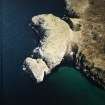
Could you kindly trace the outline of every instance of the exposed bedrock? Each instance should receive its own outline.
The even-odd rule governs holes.
[[[81,32],[73,32],[68,24],[64,21],[58,17],[55,16],[51,14],[41,14],[43,15],[34,16],[32,19],[34,29],[40,37],[39,45],[33,50],[33,57],[31,58],[26,58],[25,63],[26,66],[25,67],[31,70],[38,82],[42,81],[44,77],[44,74],[46,74],[50,73],[53,68],[61,63],[61,62],[64,58],[64,56],[68,56],[71,59],[73,59],[73,53],[76,51],[73,48],[73,46],[77,46],[76,43],[78,43],[79,33]]]

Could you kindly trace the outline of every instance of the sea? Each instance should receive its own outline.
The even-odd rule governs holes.
[[[26,73],[22,70],[22,66],[24,59],[32,53],[32,51],[37,44],[37,37],[35,34],[28,25],[31,21],[32,16],[40,14],[46,14],[51,13],[57,16],[62,17],[64,14],[65,7],[64,0],[2,0],[1,4],[2,10],[1,8],[2,18],[2,27],[1,25],[2,33],[2,47],[1,60],[2,60],[1,64],[1,68],[0,72],[1,80],[0,84],[1,86],[0,91],[1,89],[0,100],[0,105],[105,105],[105,90],[103,90],[85,78],[85,76],[78,71],[73,68],[65,66],[59,68],[55,72],[48,76],[44,82],[38,84]]]

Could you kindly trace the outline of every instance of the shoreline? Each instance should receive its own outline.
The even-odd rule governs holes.
[[[94,65],[90,65],[92,66],[90,68],[88,64],[85,65],[86,62],[90,63],[86,60],[85,61],[80,63],[81,62],[77,63],[76,61],[74,65],[73,63],[73,67],[77,70],[81,72],[90,82],[94,84],[98,87],[104,89],[105,89],[105,84],[102,78],[102,76],[100,79],[100,74],[98,73],[98,69],[100,68],[95,68]],[[92,71],[92,69],[95,69],[95,71]],[[78,59],[79,58],[75,59],[78,60]],[[83,54],[83,56],[84,56],[84,55]],[[102,72],[102,71],[101,70],[101,72]],[[96,72],[96,73],[95,74],[95,72]]]

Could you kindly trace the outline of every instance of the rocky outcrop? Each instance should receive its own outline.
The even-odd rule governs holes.
[[[33,58],[26,58],[25,63],[25,67],[23,68],[27,68],[31,70],[35,77],[37,81],[38,82],[42,81],[44,77],[44,73],[46,75],[50,73],[52,69],[61,63],[61,62],[64,58],[66,56],[70,57],[71,60],[73,55],[73,51],[72,49],[73,47],[78,41],[77,33],[74,33],[71,29],[67,23],[58,17],[55,16],[51,14],[41,14],[43,15],[34,16],[32,19],[34,29],[40,37],[40,41],[38,46],[33,50]]]
[[[72,62],[72,66],[84,73],[86,77],[87,77],[91,80],[92,80],[97,84],[102,87],[105,88],[105,12],[104,14],[105,8],[105,1],[103,0],[65,0],[66,6],[66,8],[64,16],[62,19],[51,14],[44,14],[36,16],[35,15],[32,19],[33,26],[32,27],[39,37],[39,44],[33,51],[33,53],[32,57],[28,57],[24,62],[24,70],[30,70],[33,74],[37,81],[38,82],[39,82],[43,81],[44,75],[46,75],[52,72],[53,68],[62,63],[63,61]]]
[[[44,74],[48,74],[49,71],[49,68],[47,67],[46,63],[43,61],[44,60],[39,58],[38,59],[33,59],[33,58],[28,57],[25,59],[24,66],[23,70],[26,70],[27,69],[27,72],[29,72],[31,76],[33,74],[33,77],[37,80],[37,82],[43,81],[43,78],[44,78]],[[32,72],[30,73],[30,72]],[[31,74],[31,73],[33,73]]]

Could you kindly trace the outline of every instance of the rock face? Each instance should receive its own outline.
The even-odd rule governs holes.
[[[35,30],[39,35],[41,39],[38,47],[34,49],[34,55],[38,55],[34,58],[26,58],[25,63],[26,66],[25,67],[31,70],[34,75],[35,79],[36,77],[37,82],[43,81],[44,75],[50,73],[52,69],[56,66],[60,64],[64,57],[65,56],[72,56],[73,51],[72,50],[73,45],[77,42],[77,38],[79,38],[74,36],[76,35],[73,35],[78,33],[73,33],[73,31],[72,31],[67,23],[59,18],[51,14],[41,14],[43,15],[34,16],[32,19],[33,25],[35,28]]]

